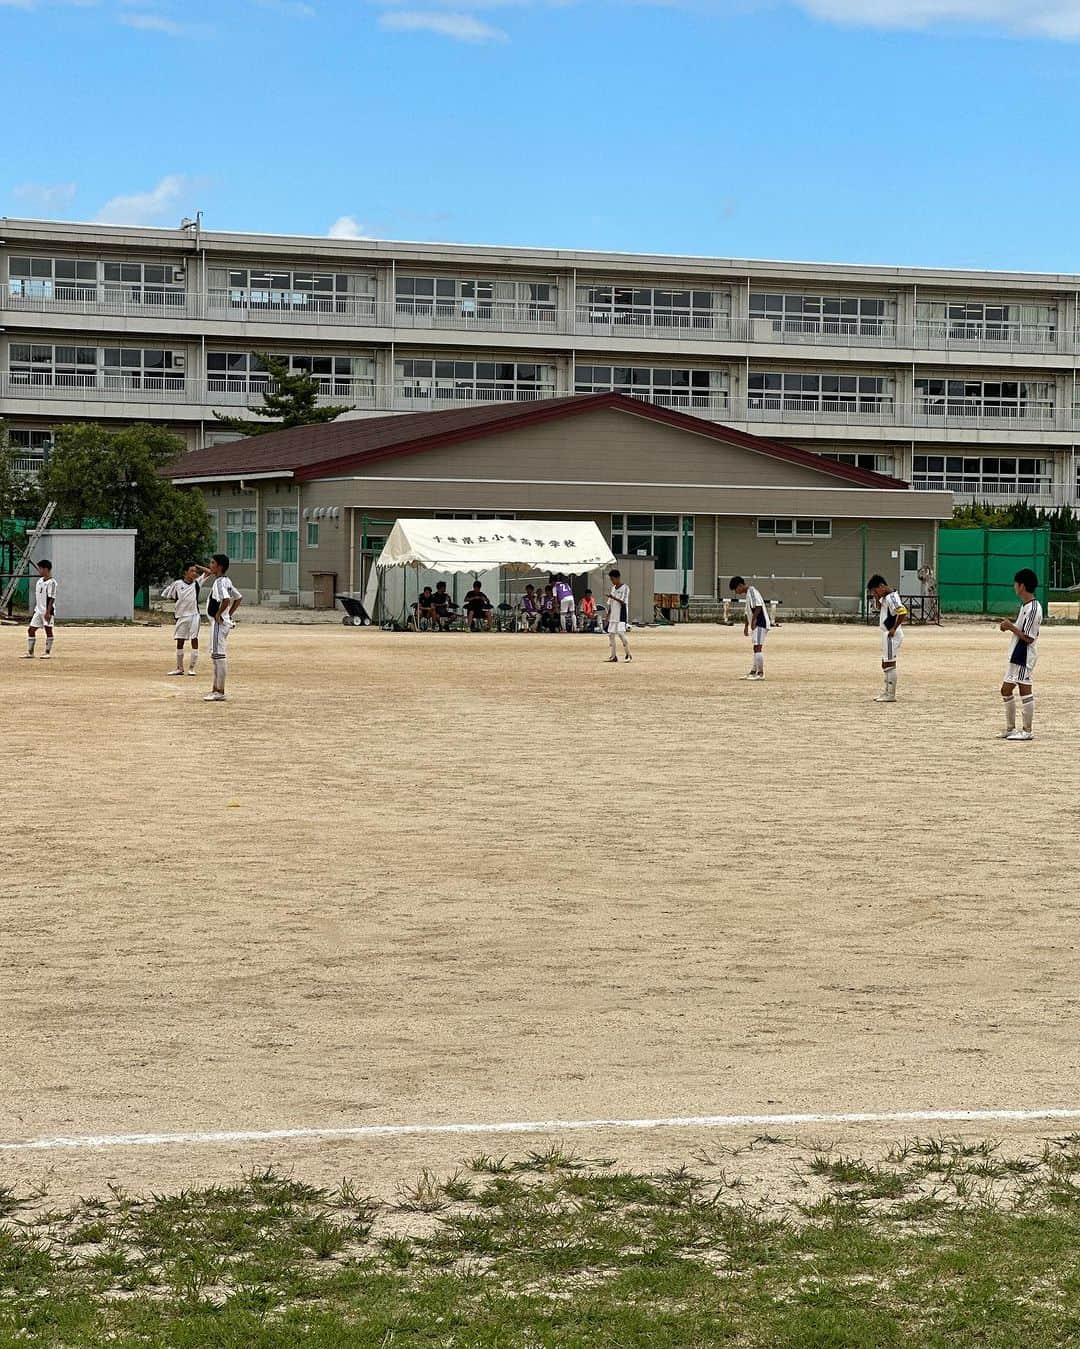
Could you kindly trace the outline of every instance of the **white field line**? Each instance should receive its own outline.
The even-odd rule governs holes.
[[[814,1125],[822,1126],[860,1124],[972,1124],[1053,1120],[1080,1120],[1080,1108],[1040,1108],[1032,1109],[938,1110],[887,1112],[755,1114],[629,1119],[548,1120],[507,1122],[426,1124],[389,1124],[346,1127],[303,1127],[279,1129],[66,1136],[0,1142],[0,1152],[79,1150],[124,1147],[194,1146],[308,1140],[367,1139],[449,1135],[497,1135],[608,1130],[643,1130]]]

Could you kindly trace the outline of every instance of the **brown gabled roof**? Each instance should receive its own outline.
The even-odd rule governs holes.
[[[420,453],[431,449],[560,418],[585,414],[603,408],[613,408],[774,458],[797,464],[856,486],[898,490],[908,487],[902,480],[826,460],[814,453],[613,392],[529,402],[520,402],[373,418],[358,418],[290,429],[197,450],[181,457],[164,470],[166,476],[183,480],[225,479],[277,473],[299,480],[315,479],[356,468],[376,460]]]

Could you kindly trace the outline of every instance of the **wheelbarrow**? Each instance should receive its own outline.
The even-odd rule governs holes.
[[[345,626],[369,626],[373,623],[362,602],[348,595],[338,594],[335,598],[340,601],[345,611],[345,615],[342,621]]]

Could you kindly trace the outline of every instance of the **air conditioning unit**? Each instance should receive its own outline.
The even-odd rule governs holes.
[[[184,370],[186,367],[186,355],[182,352],[172,352],[172,368],[175,370]]]
[[[182,267],[177,267],[172,269],[172,280],[174,284],[179,284],[184,282],[186,277],[186,269]]]

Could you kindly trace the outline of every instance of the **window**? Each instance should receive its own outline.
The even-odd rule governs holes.
[[[213,267],[208,270],[209,295],[211,307],[298,313],[374,315],[375,275],[330,271],[296,270],[288,268],[229,268]]]
[[[915,308],[920,338],[959,341],[984,341],[998,343],[1020,342],[1052,344],[1056,338],[1057,324],[1057,308],[1050,304],[1027,304],[988,300],[956,299],[920,300]]]
[[[9,259],[8,277],[8,289],[10,297],[19,299],[66,300],[91,300],[97,297],[97,265],[94,261],[64,258],[13,257]]]
[[[469,321],[482,321],[497,318],[511,318],[523,321],[555,324],[558,287],[553,283],[492,279],[407,276],[398,275],[395,280],[395,302],[398,315],[415,315]]]
[[[364,398],[374,398],[375,361],[368,356],[293,354],[280,357],[293,373],[306,373],[318,380],[322,395]],[[262,393],[272,389],[273,381],[257,356],[251,352],[207,352],[208,389],[212,392],[224,392],[248,394]]]
[[[396,396],[410,402],[441,401],[488,402],[533,400],[555,392],[555,370],[553,366],[529,361],[412,359],[395,361]]]
[[[1032,495],[1049,496],[1052,490],[1052,460],[1030,455],[1023,456],[915,454],[913,461],[913,488],[925,490],[945,490],[976,495],[1004,495],[1017,500]]]
[[[726,408],[728,404],[728,376],[726,371],[702,369],[647,367],[616,367],[608,365],[577,365],[575,371],[575,392],[582,393],[615,391],[646,400],[668,407],[690,409]]]
[[[435,519],[476,520],[513,520],[517,518],[515,513],[477,512],[435,511],[433,514]]]
[[[185,274],[182,267],[168,263],[106,262],[101,265],[105,300],[121,300],[126,303],[165,306],[182,306],[185,300]]]
[[[50,428],[46,429],[10,427],[7,434],[10,446],[21,453],[43,457],[52,452],[54,441],[54,431]]]
[[[857,412],[878,412],[892,408],[891,382],[886,376],[762,371],[750,371],[748,388],[748,404],[750,408],[775,410],[818,411],[850,413]]]
[[[769,292],[751,292],[749,303],[750,318],[771,320],[773,332],[840,334],[845,335],[880,336],[892,330],[892,321],[888,318],[890,303],[883,297],[840,297]]]
[[[110,389],[130,389],[183,390],[185,385],[184,367],[186,363],[184,354],[160,348],[124,348],[102,348],[103,387]]]
[[[915,380],[915,393],[922,399],[922,410],[927,416],[944,417],[948,416],[984,419],[1032,419],[1044,421],[1053,419],[1055,409],[1052,384],[1048,381],[1034,380],[1007,381],[971,379],[919,378]]]
[[[759,518],[757,522],[757,533],[759,537],[770,537],[782,540],[802,539],[811,541],[820,538],[830,538],[832,534],[832,523],[831,519],[791,518]]]
[[[9,348],[9,371],[12,384],[39,387],[95,387],[98,379],[98,353],[96,347],[13,342]]]
[[[578,321],[586,324],[613,327],[647,327],[671,329],[710,329],[730,313],[730,295],[726,292],[717,294],[707,289],[690,289],[650,286],[638,287],[595,285],[578,286],[577,295]]]
[[[623,556],[654,556],[656,570],[692,570],[694,565],[693,516],[664,515],[614,514],[612,518],[612,551]],[[682,560],[680,561],[680,542],[682,546]]]
[[[313,549],[318,548],[319,544],[319,524],[316,522],[308,522],[306,532],[306,541],[307,547]]]
[[[257,533],[257,515],[255,510],[236,509],[225,511],[226,546],[225,550],[232,561],[253,562],[256,557]]]
[[[816,451],[823,458],[838,463],[886,475],[892,475],[894,471],[893,455],[868,452],[830,451]]]

